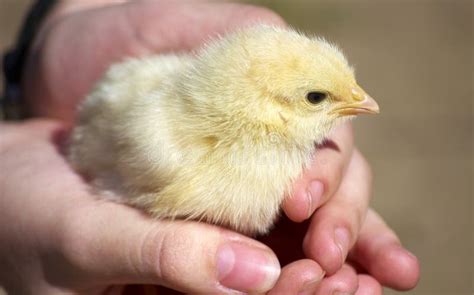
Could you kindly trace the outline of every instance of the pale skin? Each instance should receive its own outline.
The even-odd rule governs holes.
[[[295,185],[295,194],[284,203],[283,210],[289,220],[282,220],[271,234],[260,242],[216,226],[192,222],[173,222],[152,220],[133,208],[109,202],[99,201],[87,191],[87,185],[67,164],[58,147],[73,120],[76,105],[107,66],[125,56],[191,49],[201,44],[211,34],[221,33],[255,21],[284,25],[283,21],[271,11],[246,5],[195,1],[135,1],[130,5],[116,4],[123,1],[71,1],[61,2],[42,29],[29,60],[23,87],[33,115],[50,119],[30,120],[23,123],[1,124],[0,168],[0,238],[0,282],[15,294],[67,294],[74,293],[101,294],[131,283],[161,285],[182,291],[208,293],[224,290],[222,286],[241,291],[268,291],[272,294],[296,294],[301,291],[311,294],[330,294],[334,291],[351,294],[381,294],[381,285],[403,290],[413,288],[418,281],[419,267],[416,258],[401,246],[397,237],[374,211],[368,208],[371,184],[370,168],[358,150],[354,147],[352,131],[348,124],[339,128],[331,135],[332,143],[320,148],[313,165]],[[230,250],[236,257],[234,265],[218,266],[223,249]],[[322,196],[309,198],[306,192],[314,180],[322,182]],[[279,278],[273,278],[266,270],[273,268],[277,256],[283,264]],[[338,247],[335,233],[348,232]],[[259,265],[245,265],[244,261],[262,261]]]

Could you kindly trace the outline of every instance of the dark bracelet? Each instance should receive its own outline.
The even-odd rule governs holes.
[[[21,89],[20,87],[26,58],[32,43],[42,22],[54,6],[58,0],[37,0],[29,11],[23,24],[14,48],[6,53],[3,58],[3,70],[5,82],[5,86],[3,94],[0,100],[0,118],[8,120],[15,120],[25,118],[24,106],[21,100]]]

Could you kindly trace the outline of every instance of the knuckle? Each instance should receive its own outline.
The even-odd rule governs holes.
[[[212,255],[214,246],[210,243],[206,244],[207,249],[203,249],[203,240],[202,231],[193,224],[175,221],[169,229],[162,229],[160,235],[155,238],[154,251],[153,261],[157,262],[156,275],[165,282],[175,285],[183,285],[183,283],[196,283],[206,281],[211,281],[213,274],[214,259]],[[145,255],[146,260],[151,258]]]
[[[175,231],[165,231],[162,236],[158,245],[158,255],[155,261],[158,261],[157,268],[157,275],[165,281],[169,282],[174,280],[177,276],[181,275],[178,265],[179,258],[178,249],[176,249],[179,239]]]
[[[138,243],[138,247],[131,247],[128,256],[130,263],[135,272],[141,276],[150,277],[154,279],[158,278],[162,278],[162,266],[163,264],[161,258],[163,251],[164,240],[166,239],[166,233],[164,236],[161,230],[156,227],[151,227],[150,229],[146,230]]]

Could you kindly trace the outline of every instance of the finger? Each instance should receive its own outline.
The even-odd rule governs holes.
[[[282,269],[281,274],[276,284],[268,294],[270,295],[283,294],[297,294],[302,295],[309,294],[313,294],[318,284],[320,283],[324,276],[324,272],[314,260],[304,259],[303,260],[299,260],[287,265]]]
[[[69,122],[73,119],[77,104],[90,90],[93,84],[112,63],[121,61],[126,57],[147,55],[155,53],[178,52],[198,47],[212,37],[252,23],[265,23],[284,26],[284,21],[276,14],[267,9],[248,5],[227,3],[192,1],[129,1],[124,3],[79,12],[50,23],[50,27],[45,27],[32,49],[30,57],[26,65],[24,91],[33,115],[57,118]],[[54,83],[64,80],[64,76],[70,74],[71,69],[79,73],[70,87],[58,87]],[[72,55],[79,58],[71,59]]]
[[[343,264],[346,259],[349,250],[355,242],[365,217],[371,193],[371,174],[369,166],[360,153],[355,149],[345,176],[339,189],[331,199],[313,215],[309,229],[304,239],[303,246],[306,255],[320,264],[323,269],[329,274],[336,272]]]
[[[358,280],[359,282],[357,291],[354,295],[382,295],[383,291],[382,287],[379,282],[372,277],[368,275],[358,275]]]
[[[346,169],[353,150],[353,133],[351,124],[347,123],[340,126],[334,130],[326,143],[317,147],[314,159],[311,165],[295,183],[293,187],[293,193],[291,197],[286,198],[283,204],[283,209],[288,217],[295,222],[300,222],[310,217],[316,209],[326,202],[335,192],[339,186]]]
[[[244,236],[205,223],[175,221],[177,222],[152,220],[136,210],[122,205],[109,202],[96,201],[78,206],[69,212],[64,212],[60,240],[62,254],[75,273],[65,272],[58,274],[77,282],[105,282],[111,284],[128,284],[133,283],[162,285],[185,292],[194,293],[220,293],[235,290],[246,292],[264,292],[273,287],[280,273],[279,261],[268,247]]]
[[[354,269],[348,265],[344,265],[343,267],[334,274],[330,276],[323,279],[321,283],[317,286],[316,291],[314,294],[318,295],[337,294],[354,294],[358,288],[358,278],[356,273]]]
[[[369,210],[367,217],[359,236],[358,240],[350,254],[349,258],[357,263],[365,269],[382,284],[394,289],[403,290],[411,289],[415,287],[419,279],[419,264],[417,258],[412,254],[402,247],[398,238],[394,232],[385,224],[380,216],[372,210]]]

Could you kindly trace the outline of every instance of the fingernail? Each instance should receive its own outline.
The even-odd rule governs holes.
[[[408,256],[415,260],[418,260],[418,258],[411,252],[406,249],[402,248],[401,251],[402,251]]]
[[[314,293],[316,287],[321,281],[324,277],[325,273],[323,272],[321,276],[313,280],[311,280],[305,283],[301,289],[299,290],[298,295],[309,295],[314,294]]]
[[[280,273],[280,266],[276,257],[261,249],[254,248],[250,246],[235,242],[231,242],[221,246],[217,255],[217,262],[218,278],[221,284],[228,288],[244,292],[264,292],[269,290],[276,282]]]
[[[308,212],[307,216],[310,217],[313,212],[319,205],[320,204],[324,189],[322,182],[318,181],[312,181],[309,185],[307,193],[308,203]]]
[[[340,251],[341,257],[341,265],[343,264],[346,258],[346,256],[349,250],[350,242],[350,235],[348,230],[342,227],[340,227],[335,230],[335,242],[338,247]]]

